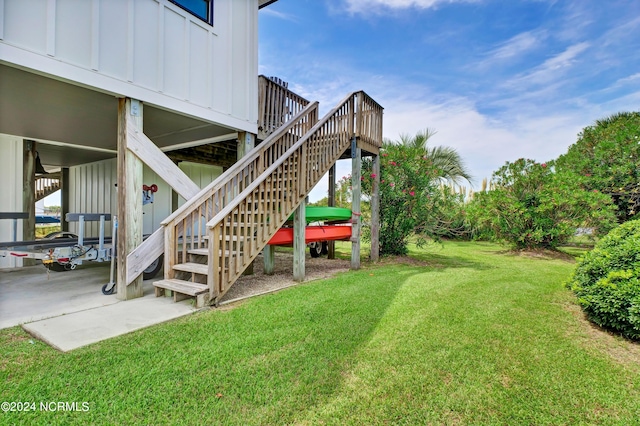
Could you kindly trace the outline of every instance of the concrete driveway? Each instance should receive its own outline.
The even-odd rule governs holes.
[[[109,263],[89,263],[72,271],[47,273],[43,265],[0,270],[0,329],[20,325],[30,333],[62,351],[69,350],[195,312],[190,300],[174,304],[171,298],[155,298],[152,279],[143,282],[144,297],[130,301],[120,302],[115,295],[104,296],[100,288],[109,281]]]

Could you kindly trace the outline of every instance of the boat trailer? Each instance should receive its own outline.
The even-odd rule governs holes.
[[[64,219],[68,222],[78,222],[78,235],[66,231],[52,233],[42,239],[31,241],[17,241],[17,220],[28,218],[28,213],[19,212],[15,213],[0,213],[0,219],[13,219],[13,242],[0,242],[0,257],[12,256],[20,258],[41,260],[48,271],[62,272],[72,270],[87,261],[106,262],[111,262],[110,273],[110,281],[101,288],[104,295],[114,294],[115,289],[115,268],[117,248],[117,217],[107,213],[67,213]],[[143,271],[143,279],[153,279],[163,266],[163,254]],[[85,233],[85,223],[99,221],[99,236],[95,238],[86,238]],[[145,186],[143,193],[143,205],[153,202],[153,193],[157,191],[157,185]],[[105,223],[112,221],[112,237],[105,236]]]

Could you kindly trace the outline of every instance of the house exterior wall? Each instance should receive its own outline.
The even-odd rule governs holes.
[[[23,208],[22,185],[12,185],[7,183],[14,182],[23,182],[23,143],[22,138],[0,134],[0,145],[2,148],[2,155],[0,155],[0,181],[6,184],[0,185],[0,211],[5,212],[22,212]],[[12,241],[13,233],[13,220],[0,220],[0,241],[6,242]],[[9,268],[22,266],[22,260],[15,257],[0,257],[0,268]],[[18,220],[17,239],[21,240],[23,231],[22,224],[23,220]]]
[[[111,159],[73,167],[69,169],[70,187],[69,211],[73,213],[106,213],[117,214],[117,163],[116,159]],[[171,214],[172,188],[148,167],[143,165],[143,182],[147,185],[157,184],[158,190],[154,195],[154,202],[143,206],[143,234],[150,234],[160,227],[160,222]],[[188,163],[182,162],[180,167],[194,182],[202,188],[210,183],[222,173],[222,167]],[[99,223],[85,223],[85,236],[99,236]],[[70,223],[69,230],[78,233],[78,223]],[[109,223],[105,232],[107,236],[111,236],[112,224]],[[184,203],[184,199],[180,198],[180,205]]]
[[[214,0],[214,26],[208,24],[166,0],[0,0],[0,61],[117,96],[133,98],[215,123],[253,133],[257,133],[258,68],[257,34],[258,0]]]
[[[213,181],[222,174],[223,170],[221,166],[211,166],[207,165],[187,162],[180,162],[179,165],[180,169],[196,184],[201,188],[203,188]],[[185,201],[182,197],[178,197],[178,206],[184,205]]]

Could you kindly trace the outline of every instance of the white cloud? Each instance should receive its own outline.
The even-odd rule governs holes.
[[[488,54],[490,60],[503,60],[513,58],[513,57],[522,55],[539,45],[541,39],[545,38],[545,32],[538,32],[528,31],[517,35],[506,41]]]
[[[479,188],[483,179],[487,178],[507,161],[514,161],[520,158],[529,158],[539,161],[547,161],[553,159],[566,152],[567,148],[574,142],[579,131],[604,114],[586,116],[579,112],[543,111],[522,113],[511,110],[506,119],[493,119],[479,111],[471,100],[461,97],[452,97],[448,99],[432,100],[426,96],[424,100],[393,97],[375,98],[385,107],[383,131],[385,137],[396,141],[401,133],[412,135],[428,127],[438,131],[428,143],[432,146],[444,145],[456,149],[462,157],[474,178],[474,187]],[[315,201],[327,195],[327,181],[325,177],[311,193],[311,201]],[[345,159],[337,164],[337,179],[351,173],[351,162]]]
[[[573,65],[577,63],[579,55],[589,48],[590,44],[586,42],[582,42],[570,46],[560,53],[548,59],[540,65],[534,68],[530,72],[519,75],[505,83],[505,87],[517,88],[526,90],[529,86],[547,84],[563,78],[565,74]]]
[[[640,73],[637,73],[624,78],[618,79],[615,83],[615,85],[624,85],[633,82],[640,81]]]
[[[396,10],[413,8],[422,9],[427,9],[434,8],[441,4],[452,3],[474,3],[482,0],[345,0],[346,10],[351,13],[359,13],[363,14],[380,12],[386,10]]]
[[[636,40],[638,28],[640,25],[640,17],[634,17],[634,18],[625,22],[621,22],[608,31],[600,38],[599,43],[600,47],[605,48],[624,42],[631,40]]]
[[[540,47],[541,43],[547,38],[547,32],[543,30],[538,30],[534,31],[529,31],[518,34],[511,38],[499,44],[484,55],[485,58],[472,66],[484,71],[490,70],[497,66],[508,65],[517,60],[526,59],[526,55],[531,52]]]

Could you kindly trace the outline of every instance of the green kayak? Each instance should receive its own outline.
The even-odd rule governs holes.
[[[352,211],[350,209],[337,207],[311,206],[307,206],[305,209],[306,223],[317,222],[321,222],[325,221],[329,222],[338,221],[345,221],[351,219],[352,215]],[[287,220],[293,221],[293,213]]]

